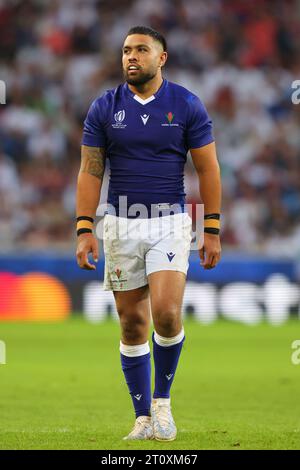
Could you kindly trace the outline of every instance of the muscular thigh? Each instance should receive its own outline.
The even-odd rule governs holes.
[[[165,270],[155,272],[149,275],[148,278],[150,294],[151,308],[153,320],[156,331],[160,328],[162,335],[175,336],[180,330],[182,325],[181,322],[181,311],[186,280],[186,277],[184,273],[177,271]]]
[[[134,289],[127,291],[114,291],[114,295],[117,309],[120,320],[122,333],[122,341],[126,344],[144,344],[148,339],[150,320],[150,313],[149,292],[148,285],[140,288]]]

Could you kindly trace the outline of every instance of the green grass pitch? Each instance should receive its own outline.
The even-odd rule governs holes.
[[[130,399],[119,363],[119,325],[111,321],[93,326],[79,317],[60,324],[19,324],[0,323],[0,339],[6,343],[7,353],[7,365],[0,365],[0,449],[141,449],[152,450],[165,449],[169,451],[173,449],[300,449],[299,393],[300,387],[300,367],[291,363],[291,343],[300,337],[299,321],[291,321],[280,328],[264,324],[252,327],[221,321],[209,326],[204,326],[190,320],[185,322],[186,340],[172,391],[173,412],[178,429],[178,439],[172,443],[148,442],[124,442],[121,438],[130,431],[134,421]]]

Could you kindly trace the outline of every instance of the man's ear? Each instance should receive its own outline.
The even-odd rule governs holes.
[[[167,52],[164,51],[161,57],[161,62],[160,67],[163,67],[165,64],[167,60],[168,55]]]

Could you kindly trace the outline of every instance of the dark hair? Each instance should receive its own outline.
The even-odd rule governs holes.
[[[131,28],[128,32],[126,37],[133,34],[139,34],[151,36],[154,40],[158,41],[162,46],[164,51],[167,51],[167,44],[166,40],[162,34],[153,29],[149,27],[143,26],[136,26]]]

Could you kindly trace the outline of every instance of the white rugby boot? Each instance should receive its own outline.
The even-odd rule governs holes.
[[[149,440],[154,439],[153,432],[152,422],[150,416],[140,416],[136,418],[136,420],[133,429],[127,436],[122,439],[124,440]]]
[[[153,399],[151,409],[154,439],[160,441],[172,441],[176,438],[177,430],[171,411],[170,398],[156,398],[158,399]]]

